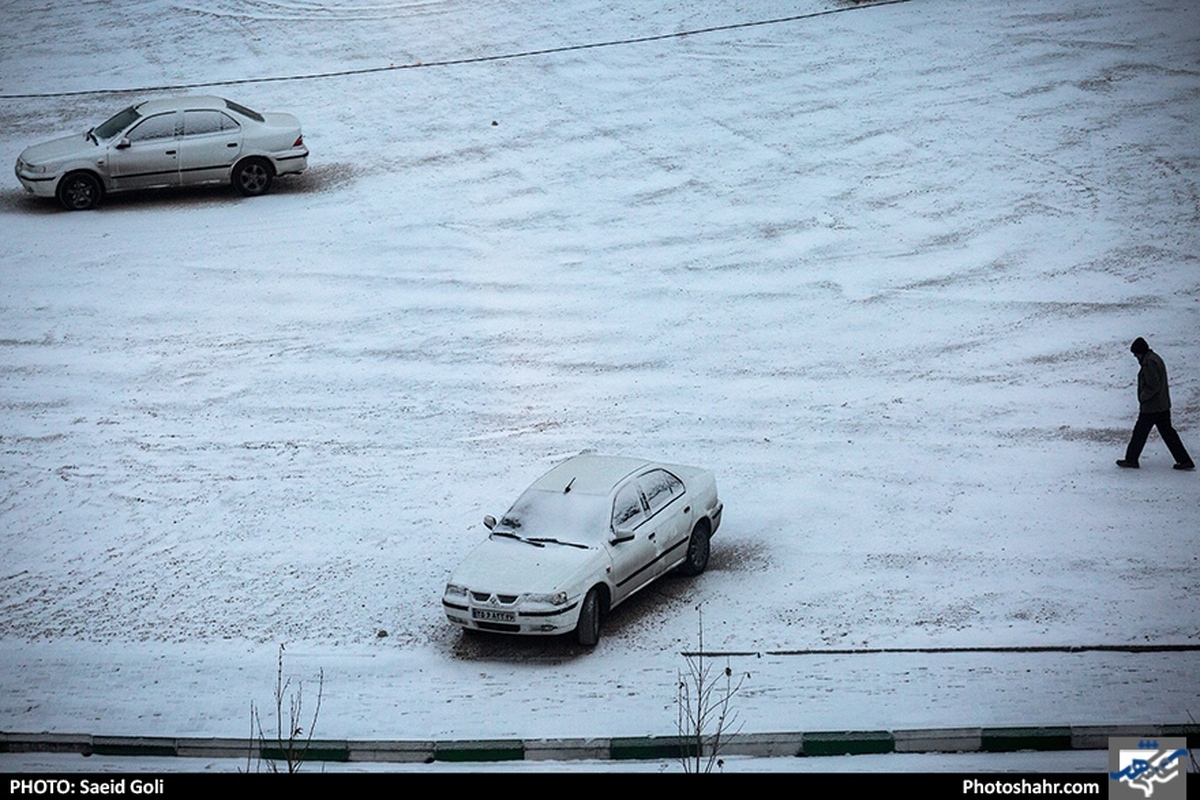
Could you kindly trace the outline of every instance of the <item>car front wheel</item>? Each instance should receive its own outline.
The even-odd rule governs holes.
[[[239,193],[247,197],[251,197],[261,195],[267,192],[271,185],[273,177],[273,172],[269,162],[260,158],[249,158],[235,165],[232,175],[232,182]]]
[[[594,588],[587,593],[581,607],[580,614],[576,629],[576,638],[579,644],[586,647],[592,647],[597,644],[600,632],[600,618],[601,614],[599,592]]]
[[[102,196],[103,190],[99,179],[87,172],[76,172],[66,176],[61,180],[57,189],[57,198],[62,206],[68,210],[89,210],[97,207]]]

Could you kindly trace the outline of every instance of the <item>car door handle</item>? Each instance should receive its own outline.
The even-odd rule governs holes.
[[[690,506],[686,506],[683,510],[683,513],[686,514],[690,513],[691,509]]]
[[[229,142],[231,143],[227,143],[226,147],[229,148],[235,148],[239,145],[235,142]]]
[[[167,155],[176,155],[177,150],[169,150],[164,153]]]
[[[656,534],[657,533],[653,532],[649,534],[648,538],[649,540],[653,540],[656,538]]]

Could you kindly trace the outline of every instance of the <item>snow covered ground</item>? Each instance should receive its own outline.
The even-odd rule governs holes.
[[[0,159],[11,164],[27,144],[94,125],[127,103],[183,85],[319,74],[327,76],[196,88],[302,118],[311,169],[252,201],[223,189],[110,197],[97,212],[68,214],[24,194],[10,175],[0,201],[0,730],[243,737],[250,703],[270,705],[278,644],[286,643],[286,670],[310,692],[325,671],[319,736],[360,738],[674,734],[676,680],[703,604],[705,645],[750,675],[736,701],[744,732],[1009,725],[1181,723],[1200,713],[1200,657],[1194,652],[956,652],[957,647],[1200,646],[1200,475],[1178,472],[1155,434],[1137,472],[1116,469],[1136,412],[1133,337],[1145,336],[1169,365],[1176,428],[1200,456],[1200,36],[1200,6],[1183,0],[1060,0],[1008,3],[914,0],[870,8],[810,0],[713,3],[467,0],[317,3],[286,0],[5,5],[0,49]],[[481,523],[556,461],[585,449],[699,464],[715,471],[726,509],[708,573],[665,581],[614,612],[591,653],[567,642],[462,636],[444,620],[439,596],[450,569],[485,532]],[[489,57],[648,37],[650,41],[499,59]],[[791,17],[790,21],[675,36],[665,35]]]

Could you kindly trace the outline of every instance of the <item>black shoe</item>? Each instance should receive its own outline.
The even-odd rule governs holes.
[[[1125,468],[1138,469],[1139,467],[1139,463],[1135,461],[1130,461],[1123,459],[1115,461],[1119,467]]]
[[[1195,465],[1192,461],[1187,463],[1176,463],[1173,467],[1174,469],[1179,470],[1190,471],[1195,469]]]

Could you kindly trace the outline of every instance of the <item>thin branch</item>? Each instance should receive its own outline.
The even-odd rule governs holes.
[[[718,758],[728,730],[735,725],[741,730],[736,711],[731,711],[731,701],[740,689],[748,674],[742,674],[735,685],[732,680],[733,674],[727,662],[723,671],[724,682],[712,675],[712,665],[705,662],[702,610],[701,605],[697,605],[697,652],[684,655],[686,669],[678,671],[677,698],[677,726],[681,749],[680,759],[686,773],[708,773],[723,762]]]

